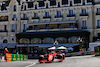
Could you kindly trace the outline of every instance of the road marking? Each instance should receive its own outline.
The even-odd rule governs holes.
[[[35,65],[37,63],[33,63],[27,66],[24,67],[30,67]]]

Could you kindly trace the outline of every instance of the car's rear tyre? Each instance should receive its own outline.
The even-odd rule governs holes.
[[[63,58],[60,58],[62,59],[58,62],[62,62],[63,60]]]
[[[54,61],[54,57],[53,56],[52,61]]]
[[[63,59],[64,61],[65,57],[63,54]]]

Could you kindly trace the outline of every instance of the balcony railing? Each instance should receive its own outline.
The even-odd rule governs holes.
[[[28,18],[21,18],[21,20],[28,20]]]
[[[96,13],[96,15],[100,15],[100,13]]]
[[[37,29],[33,28],[34,27],[30,28],[27,28],[27,30],[36,30],[47,29],[58,29],[69,28],[77,28],[77,26],[66,26],[62,27],[47,27],[45,28],[37,27]]]
[[[11,32],[15,32],[15,30],[11,30]]]
[[[75,17],[75,14],[71,15],[67,15],[67,17]]]
[[[62,16],[55,16],[55,18],[62,18],[64,16],[60,15]]]
[[[23,32],[26,32],[26,30],[23,30]]]
[[[42,17],[45,19],[47,18],[51,18],[51,16],[45,17],[47,16]]]
[[[87,29],[87,27],[82,27],[82,29]]]
[[[39,19],[39,17],[32,17],[32,19]]]
[[[8,32],[8,30],[0,30],[0,32]]]
[[[3,19],[5,20],[0,20],[0,22],[7,21],[9,20],[7,19]]]
[[[100,26],[97,26],[97,28],[100,28]]]
[[[86,14],[80,14],[80,16],[88,16],[87,12]]]
[[[13,21],[16,21],[18,19],[16,18],[12,18]]]

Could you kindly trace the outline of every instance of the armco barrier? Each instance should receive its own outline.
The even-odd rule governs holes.
[[[28,60],[28,56],[27,55],[19,54],[8,54],[8,52],[6,56],[7,58],[7,62],[10,61],[24,61]]]
[[[65,54],[66,58],[68,56],[79,56],[86,55],[90,55],[95,54],[91,51],[86,51],[84,52],[79,52],[67,53]]]

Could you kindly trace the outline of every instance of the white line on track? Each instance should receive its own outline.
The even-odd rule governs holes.
[[[35,65],[37,63],[32,63],[29,65],[24,67],[30,67]]]

